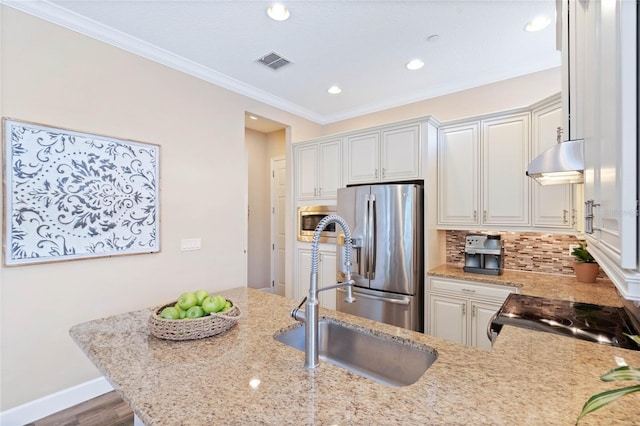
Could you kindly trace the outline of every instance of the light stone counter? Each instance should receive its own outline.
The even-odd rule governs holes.
[[[600,375],[615,366],[614,356],[622,357],[631,365],[640,365],[640,352],[613,348],[539,332],[505,326],[492,353],[459,345],[426,335],[328,310],[321,310],[321,314],[345,320],[389,334],[412,339],[430,346],[439,354],[438,359],[416,384],[405,387],[387,387],[322,361],[315,372],[303,369],[304,354],[274,340],[272,336],[278,330],[293,323],[288,311],[297,305],[296,301],[246,288],[235,288],[222,293],[241,308],[243,316],[236,326],[222,335],[201,340],[182,342],[164,341],[149,335],[147,323],[151,308],[80,324],[71,328],[70,335],[147,425],[207,425],[218,424],[241,425],[273,424],[300,425],[572,425],[585,401],[594,393],[617,386],[599,381]],[[583,425],[640,425],[640,394],[635,393],[584,418]],[[249,385],[255,378],[261,382],[255,389]]]
[[[575,277],[571,276],[505,270],[502,275],[487,275],[465,272],[461,266],[444,264],[429,271],[429,275],[463,280],[515,286],[520,288],[520,293],[533,296],[547,297],[553,299],[567,300],[584,303],[591,303],[603,305],[621,307],[622,303],[612,282],[607,279],[598,279],[596,283],[581,283]]]

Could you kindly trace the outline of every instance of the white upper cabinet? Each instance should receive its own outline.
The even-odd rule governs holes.
[[[420,177],[420,128],[418,124],[402,127],[392,129],[382,130],[381,151],[381,179],[384,181],[391,181],[407,179],[414,179]]]
[[[529,161],[529,113],[523,113],[501,118],[482,121],[482,223],[488,225],[505,225],[526,226],[530,225],[529,214],[529,196],[530,180],[525,174]]]
[[[347,137],[345,147],[346,173],[346,184],[382,182],[416,179],[420,177],[420,160],[421,156],[420,131],[420,124],[413,124],[396,127],[391,127],[376,131],[369,131],[362,133],[355,133]]]
[[[442,127],[439,131],[438,144],[438,195],[438,223],[443,226],[450,225],[472,226],[479,225],[479,218],[478,214],[480,181],[479,176],[480,159],[479,154],[479,122],[473,122],[466,124]]]
[[[376,131],[371,133],[357,134],[348,137],[345,145],[346,155],[346,184],[375,182],[379,180],[380,136],[380,132]]]
[[[533,191],[532,208],[532,223],[535,228],[565,229],[570,230],[574,228],[577,218],[573,202],[573,188],[571,184],[553,185],[542,186],[533,181],[532,186]],[[549,102],[539,105],[532,110],[532,158],[536,156],[557,143],[558,129],[562,129],[563,116],[560,99],[556,97]]]
[[[529,112],[507,115],[490,119],[470,121],[449,126],[444,126],[440,129],[438,145],[438,227],[448,229],[469,229],[469,226],[520,227],[530,225],[529,208],[529,195],[530,183],[525,174],[529,159]]]
[[[318,199],[335,199],[337,195],[337,189],[342,186],[341,167],[342,139],[334,139],[326,141],[299,144],[294,146],[294,155],[297,198],[301,200]]]
[[[579,35],[583,37],[584,83],[579,101],[585,120],[578,123],[585,140],[585,181],[584,185],[585,213],[585,231],[590,251],[624,297],[628,299],[640,300],[640,287],[638,203],[638,164],[637,57],[637,2],[622,0],[603,2],[589,2],[587,6],[579,2],[570,2],[576,9],[577,14],[584,17],[584,28]],[[569,39],[577,31],[569,25]],[[571,63],[563,63],[566,72]]]

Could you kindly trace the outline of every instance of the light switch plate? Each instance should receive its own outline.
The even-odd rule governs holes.
[[[200,250],[201,248],[201,239],[199,238],[191,238],[189,239],[182,239],[181,242],[181,251],[185,251]]]

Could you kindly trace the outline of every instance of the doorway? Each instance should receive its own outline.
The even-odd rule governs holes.
[[[245,145],[248,189],[247,206],[247,283],[248,287],[283,295],[285,287],[285,251],[286,229],[285,222],[286,190],[286,130],[284,125],[247,113],[245,117]]]

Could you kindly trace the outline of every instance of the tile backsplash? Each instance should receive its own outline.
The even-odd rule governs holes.
[[[505,252],[504,269],[568,275],[574,275],[572,266],[574,257],[569,254],[569,244],[576,244],[580,242],[577,237],[573,235],[526,232],[484,232],[484,233],[499,234],[504,244]],[[447,263],[464,266],[464,254],[465,238],[467,233],[474,233],[483,231],[462,231],[446,230],[446,259]],[[602,278],[606,276],[601,270],[598,277]]]

